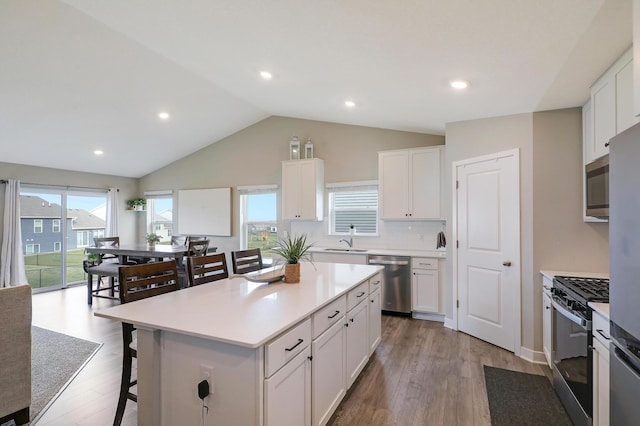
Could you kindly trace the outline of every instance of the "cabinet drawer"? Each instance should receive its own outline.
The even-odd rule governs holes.
[[[282,367],[310,344],[311,340],[311,320],[307,319],[267,344],[265,350],[265,376],[269,377]]]
[[[369,294],[371,294],[375,291],[381,288],[382,284],[382,275],[379,273],[369,279],[369,286],[368,291],[369,289]]]
[[[345,295],[336,300],[312,315],[313,340],[321,334],[336,322],[343,318],[346,313],[347,304]]]
[[[593,336],[606,346],[608,347],[609,343],[610,335],[610,324],[608,319],[596,311],[593,311],[592,324],[592,332]]]
[[[438,268],[438,261],[437,259],[425,258],[412,258],[412,268],[423,269],[432,269],[437,270]]]
[[[368,281],[359,285],[354,289],[349,292],[347,296],[347,309],[350,310],[361,302],[367,299],[368,289]]]

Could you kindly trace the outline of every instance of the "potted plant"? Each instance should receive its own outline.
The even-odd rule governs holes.
[[[127,201],[127,205],[130,210],[135,210],[140,211],[144,210],[144,209],[146,205],[146,200],[143,198],[138,198],[130,200]]]
[[[95,266],[98,264],[99,258],[98,254],[94,253],[86,253],[86,251],[85,250],[86,257],[85,255],[85,260],[83,260],[83,269],[86,273],[89,267]]]
[[[308,244],[305,233],[299,236],[290,237],[279,239],[278,246],[273,248],[272,252],[277,255],[280,256],[282,261],[286,262],[284,269],[284,281],[287,283],[300,283],[300,261],[311,260],[309,250],[313,244]]]
[[[159,242],[161,239],[162,238],[158,235],[154,233],[148,233],[145,238],[150,248],[155,246],[155,243]]]

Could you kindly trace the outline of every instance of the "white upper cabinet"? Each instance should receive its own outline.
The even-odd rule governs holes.
[[[608,153],[610,139],[638,122],[634,114],[633,81],[633,62],[632,49],[629,49],[615,62],[591,88],[590,111],[585,111],[584,152],[584,162],[588,163]]]
[[[378,176],[379,180],[380,208],[380,219],[399,219],[420,220],[441,219],[440,199],[441,167],[442,147],[422,148],[379,152]]]
[[[324,161],[320,159],[309,159],[307,160],[295,160],[282,162],[282,209],[283,219],[288,220],[314,220],[321,221],[323,218]]]

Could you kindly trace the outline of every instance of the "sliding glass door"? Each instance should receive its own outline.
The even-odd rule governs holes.
[[[93,245],[93,238],[104,236],[106,213],[106,191],[82,191],[40,186],[22,185],[20,202],[22,239],[27,277],[30,285],[36,291],[62,288],[70,285],[84,283],[86,279],[82,266],[84,255],[84,248]]]

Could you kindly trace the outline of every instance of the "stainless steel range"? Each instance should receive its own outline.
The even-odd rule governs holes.
[[[575,425],[592,425],[593,389],[592,370],[593,366],[592,351],[593,338],[591,333],[592,317],[592,310],[588,306],[588,302],[609,302],[609,283],[608,279],[556,276],[554,280],[553,298],[552,303],[554,309],[553,320],[554,341],[553,346],[553,385],[570,417]]]

